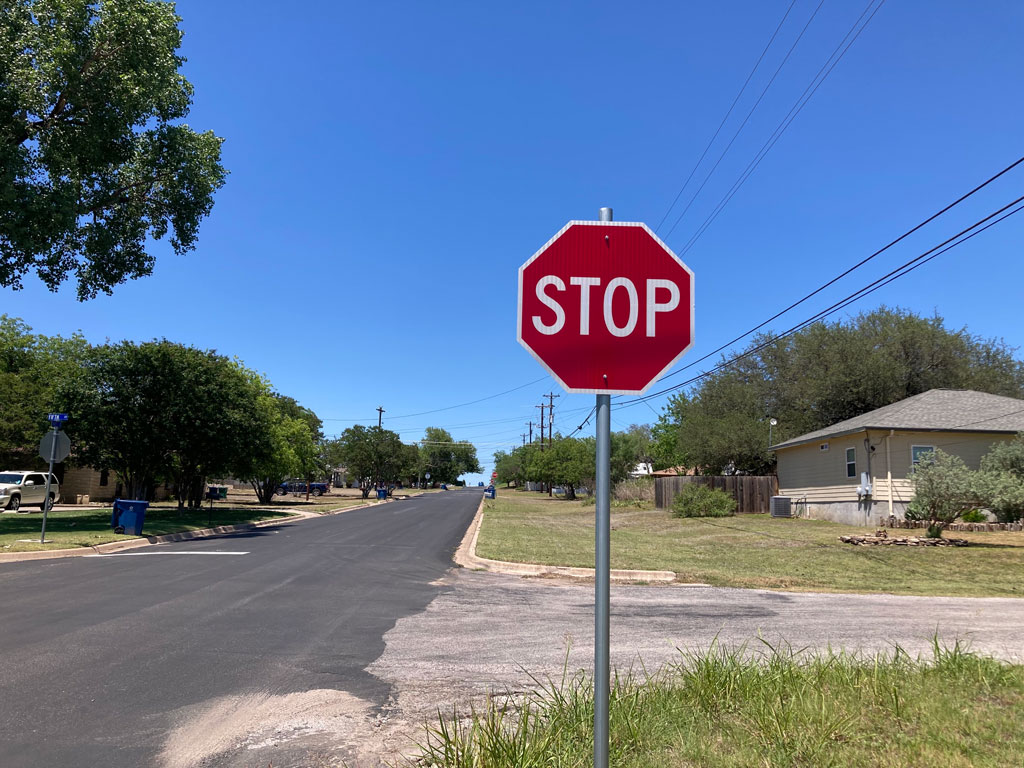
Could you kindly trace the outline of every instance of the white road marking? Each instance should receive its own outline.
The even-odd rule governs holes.
[[[132,556],[167,555],[246,555],[250,553],[246,551],[157,551],[155,552],[131,552],[87,555],[83,557],[100,558]]]

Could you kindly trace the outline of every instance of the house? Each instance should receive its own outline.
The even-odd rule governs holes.
[[[776,452],[779,495],[791,497],[795,512],[815,518],[856,525],[877,524],[892,514],[901,519],[914,493],[911,478],[914,465],[930,452],[938,449],[961,458],[971,469],[977,469],[981,458],[995,442],[1008,440],[1024,430],[1024,400],[967,390],[935,389],[772,446]]]

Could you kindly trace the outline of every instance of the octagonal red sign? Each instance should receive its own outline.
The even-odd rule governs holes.
[[[519,269],[517,339],[568,391],[604,394],[640,394],[672,367],[693,343],[694,311],[694,277],[692,271],[642,222],[571,221]]]

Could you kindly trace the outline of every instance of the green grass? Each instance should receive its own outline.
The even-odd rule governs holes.
[[[0,515],[0,553],[33,551],[94,546],[98,544],[132,539],[138,537],[114,534],[110,526],[111,507],[52,511],[47,516],[46,544],[38,543],[42,521],[42,513],[19,514],[7,513]],[[179,515],[174,506],[159,505],[147,511],[143,530],[145,535],[152,536],[201,529],[210,527],[210,513],[205,508],[198,512],[185,511]],[[215,505],[212,514],[212,526],[229,525],[288,517],[290,513],[280,510],[237,508]],[[26,543],[17,540],[34,538],[36,542]]]
[[[610,765],[616,768],[917,768],[1021,768],[1024,753],[1020,724],[1024,711],[1024,668],[967,653],[959,645],[949,650],[936,646],[931,660],[911,659],[897,648],[893,655],[863,658],[843,653],[808,656],[771,648],[761,656],[715,648],[703,653],[682,653],[678,662],[650,677],[626,675],[614,679],[610,700]],[[449,768],[583,768],[592,764],[593,700],[591,681],[581,675],[542,685],[537,693],[523,697],[492,698],[481,712],[441,719],[429,728],[417,764]]]
[[[869,530],[820,521],[797,519],[773,519],[766,515],[744,515],[723,519],[676,519],[664,511],[612,506],[611,568],[676,571],[679,581],[709,583],[714,585],[803,591],[868,592],[927,595],[1024,597],[1024,582],[1012,575],[1024,573],[1024,534],[1003,532],[948,534],[970,540],[970,546],[962,548],[855,547],[838,541],[839,536]],[[496,500],[487,500],[476,553],[482,557],[519,562],[588,567],[594,564],[594,506],[503,489]],[[914,531],[898,531],[912,536]]]

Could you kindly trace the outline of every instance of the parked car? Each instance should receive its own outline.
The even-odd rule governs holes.
[[[59,496],[59,485],[56,477],[51,476],[51,486],[48,500],[46,496],[46,472],[10,470],[0,473],[0,508],[16,511],[22,506],[38,506],[42,509],[49,509]]]
[[[293,479],[291,480],[286,480],[277,488],[276,493],[283,496],[290,493],[301,494],[305,494],[307,491],[306,481]],[[313,482],[309,484],[309,492],[312,496],[318,497],[329,492],[328,486],[326,482]]]

